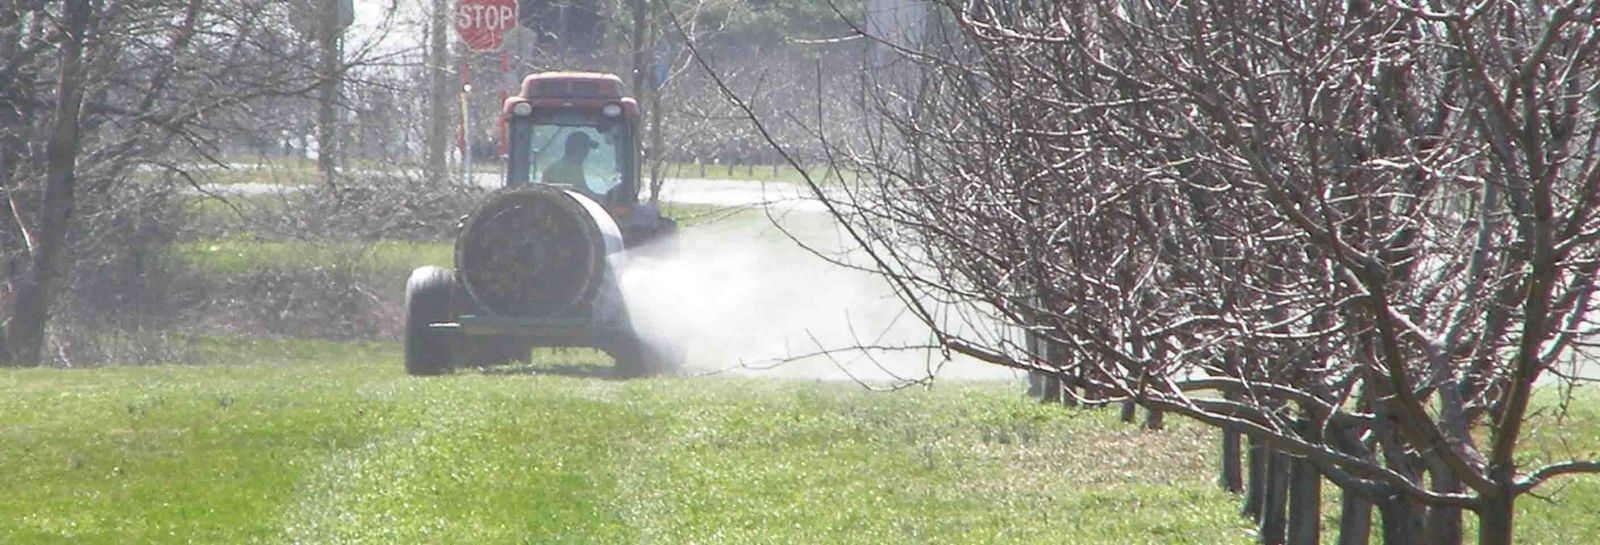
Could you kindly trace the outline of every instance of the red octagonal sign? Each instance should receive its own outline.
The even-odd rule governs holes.
[[[517,0],[459,0],[454,15],[454,24],[458,34],[470,50],[479,51],[499,50],[502,46],[505,32],[517,25]]]

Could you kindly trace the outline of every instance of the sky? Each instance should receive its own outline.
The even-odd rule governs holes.
[[[353,0],[355,11],[355,19],[346,36],[346,50],[351,51],[352,47],[371,46],[373,53],[386,54],[400,53],[410,50],[419,55],[426,35],[426,18],[431,1],[427,0]]]

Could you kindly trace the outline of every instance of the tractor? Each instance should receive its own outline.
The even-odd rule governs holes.
[[[407,280],[404,355],[406,372],[416,376],[447,374],[456,368],[529,360],[535,347],[587,347],[600,349],[614,358],[616,374],[633,378],[670,371],[676,363],[671,351],[649,345],[632,325],[618,279],[630,252],[649,246],[670,244],[678,227],[656,207],[639,203],[638,105],[633,98],[624,96],[622,80],[613,74],[554,72],[526,76],[517,94],[505,100],[501,110],[508,141],[504,184],[463,220],[455,243],[453,270],[429,266],[415,269]]]

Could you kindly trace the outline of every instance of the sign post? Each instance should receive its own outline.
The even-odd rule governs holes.
[[[499,54],[499,67],[503,84],[500,91],[500,104],[503,104],[508,97],[507,89],[511,86],[506,77],[508,70],[509,61],[507,51],[501,50]],[[508,149],[509,145],[507,136],[508,126],[508,120],[502,116],[498,121],[498,136],[499,142],[497,150],[499,155],[504,156],[508,153]]]
[[[459,0],[454,11],[454,27],[469,51],[476,52],[500,50],[503,46],[505,32],[518,25],[517,0]],[[462,99],[461,104],[462,124],[462,146],[465,183],[472,184],[471,141],[469,107],[471,87],[468,64],[464,59],[462,67]]]
[[[470,120],[470,96],[472,88],[471,83],[465,83],[462,88],[461,97],[461,106],[463,118],[463,129],[462,152],[464,179],[464,184],[472,185],[472,148],[471,139],[468,133],[466,120]]]

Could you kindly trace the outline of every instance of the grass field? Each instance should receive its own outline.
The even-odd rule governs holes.
[[[0,543],[1246,543],[1250,527],[1234,514],[1235,500],[1211,486],[1212,432],[1179,420],[1163,433],[1140,432],[1116,422],[1112,411],[1072,411],[1042,407],[1024,400],[1010,383],[942,383],[931,389],[875,394],[848,383],[714,378],[606,381],[601,357],[585,352],[543,354],[534,365],[494,374],[468,373],[429,381],[403,377],[394,344],[201,340],[193,341],[211,365],[0,371]],[[1529,499],[1519,520],[1526,543],[1590,543],[1600,539],[1600,485],[1574,480],[1555,504]],[[1573,417],[1587,419],[1579,431],[1539,432],[1540,441],[1555,446],[1594,429],[1592,398]]]
[[[308,268],[312,267],[349,266],[384,272],[407,271],[416,266],[425,265],[449,266],[453,259],[453,244],[447,243],[394,241],[329,243],[315,244],[299,241],[259,241],[246,238],[228,238],[177,243],[175,248],[179,258],[204,273],[218,275],[235,275],[257,271],[267,267]]]
[[[321,267],[337,265],[353,265],[376,271],[405,270],[422,265],[450,266],[453,258],[453,241],[430,242],[397,240],[326,242],[315,243],[297,240],[262,240],[248,232],[247,227],[239,224],[238,216],[224,204],[213,199],[197,197],[190,204],[192,212],[198,221],[215,227],[211,231],[224,234],[219,237],[177,242],[173,249],[180,259],[208,274],[229,275],[253,272],[266,267]],[[765,218],[757,209],[681,203],[662,203],[662,212],[687,227],[724,222],[764,222]],[[252,207],[272,206],[272,197],[232,197],[237,203]]]
[[[275,157],[271,158],[239,157],[227,162],[227,167],[206,166],[190,170],[197,183],[222,186],[244,184],[299,186],[321,183],[321,175],[313,159]],[[671,178],[694,178],[803,184],[805,180],[801,173],[788,165],[756,164],[729,165],[682,163],[669,163],[662,165],[662,175]],[[356,164],[342,166],[342,172],[349,174],[377,171],[418,174],[420,167],[398,167],[394,164],[372,161],[357,161]],[[475,173],[503,173],[502,160],[474,164]],[[818,167],[807,169],[815,181],[823,182],[828,169]],[[649,165],[645,165],[640,175],[647,180],[651,174]]]
[[[579,375],[603,371],[596,356],[576,352],[513,375],[460,375],[435,381],[402,377],[391,344],[264,343],[203,346],[218,358],[252,365],[17,371],[0,373],[0,461],[0,543],[345,542],[733,543],[1052,542],[1069,535],[1084,542],[1242,543],[1248,534],[1228,498],[1206,483],[1201,430],[1186,426],[1155,436],[1128,430],[1102,414],[1053,411],[1025,402],[1009,386],[952,384],[931,390],[874,396],[848,384],[715,379],[675,379],[627,382],[539,373],[539,368]]]

